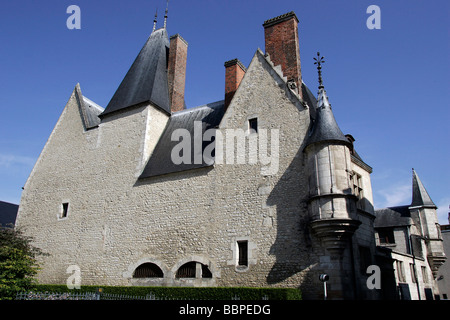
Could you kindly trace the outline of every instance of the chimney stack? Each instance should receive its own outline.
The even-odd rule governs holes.
[[[178,34],[175,35],[170,37],[170,44],[168,64],[168,73],[169,95],[171,109],[171,113],[185,109],[185,103],[184,99],[186,71],[187,53],[188,43]]]
[[[284,75],[288,81],[293,81],[296,83],[300,97],[302,94],[301,86],[302,82],[298,32],[298,24],[299,20],[293,11],[282,15],[265,21],[263,25],[265,36],[265,53],[270,55],[270,59],[275,66],[280,65]]]
[[[226,61],[224,65],[226,69],[225,72],[225,109],[228,107],[246,72],[246,69],[242,63],[237,59]]]

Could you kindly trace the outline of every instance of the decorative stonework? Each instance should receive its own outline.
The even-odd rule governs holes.
[[[319,220],[312,221],[310,225],[316,235],[321,239],[322,243],[327,250],[331,253],[332,257],[339,258],[342,254],[347,244],[348,240],[354,233],[358,227],[362,223],[358,220],[346,219],[321,219]]]

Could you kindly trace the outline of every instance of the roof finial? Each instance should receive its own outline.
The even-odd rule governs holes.
[[[155,14],[153,28],[152,32],[154,32],[156,28],[157,20],[157,10],[156,8]]]
[[[323,84],[321,71],[322,67],[322,63],[325,63],[324,57],[322,56],[320,56],[320,52],[317,52],[317,58],[313,58],[316,62],[313,63],[317,65],[317,66],[319,81],[319,89],[323,89],[324,88]]]
[[[164,24],[164,29],[166,29],[167,21],[168,14],[168,10],[169,0],[167,0],[166,11],[165,9]]]

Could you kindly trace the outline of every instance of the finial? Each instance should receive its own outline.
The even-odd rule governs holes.
[[[164,29],[166,29],[167,21],[168,14],[168,10],[169,0],[167,0],[166,11],[165,9],[164,24]]]
[[[313,58],[316,62],[313,63],[316,65],[317,65],[318,74],[319,82],[319,89],[320,89],[324,88],[323,84],[321,71],[322,67],[322,63],[325,63],[324,57],[322,56],[320,56],[320,52],[317,52],[317,58]]]
[[[157,20],[157,10],[156,8],[155,14],[153,28],[152,32],[154,32],[156,28]]]

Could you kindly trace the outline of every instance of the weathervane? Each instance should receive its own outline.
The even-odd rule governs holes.
[[[319,89],[320,89],[324,88],[323,84],[321,71],[322,67],[322,63],[325,63],[324,57],[319,55],[321,54],[318,51],[317,53],[317,58],[313,58],[316,62],[313,63],[316,65],[317,65],[318,74],[319,82]]]
[[[166,5],[166,7],[164,19],[164,29],[166,29],[168,14],[168,12],[169,0],[167,0]]]
[[[157,20],[157,8],[156,10],[154,19],[153,23],[154,21],[153,28],[152,32],[154,32],[156,28]]]

